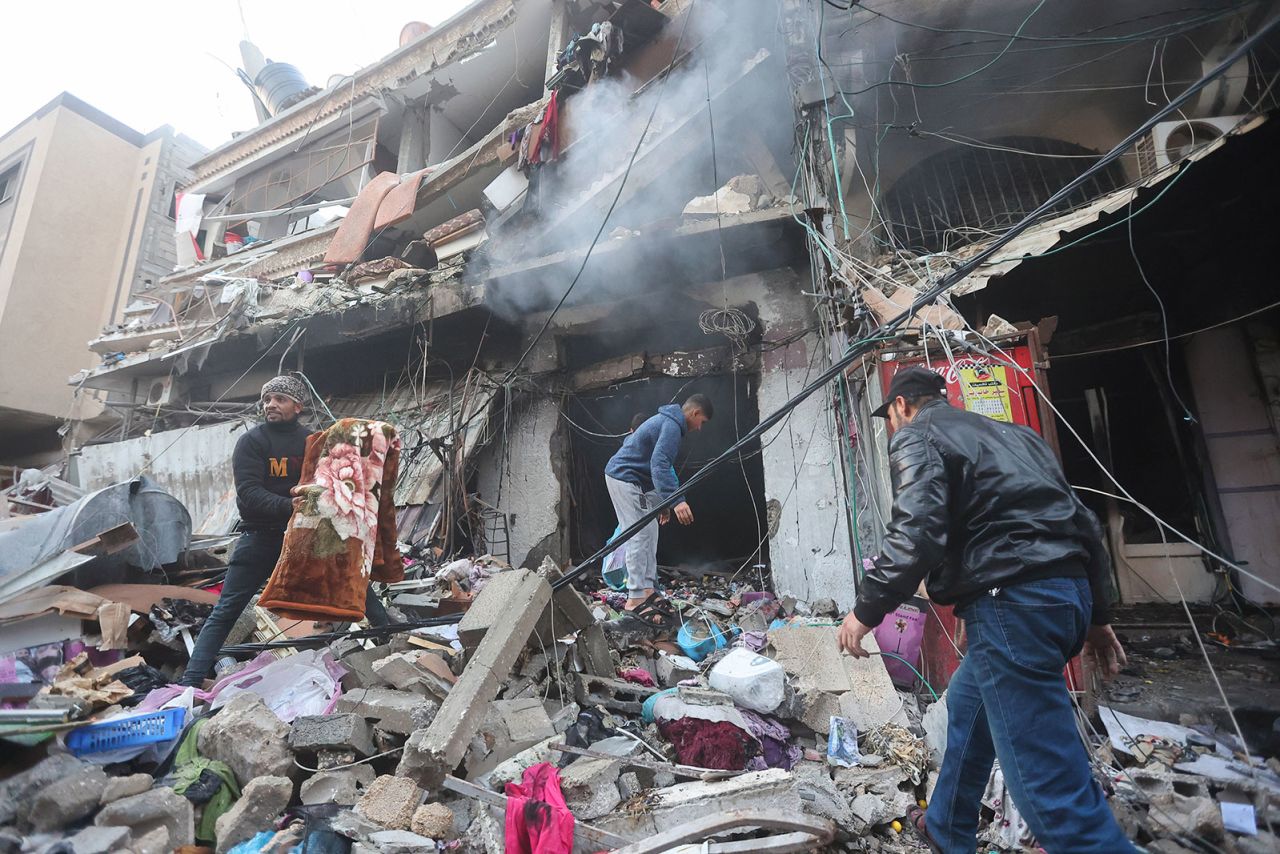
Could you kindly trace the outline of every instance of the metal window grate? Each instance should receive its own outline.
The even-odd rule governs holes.
[[[930,156],[906,172],[884,196],[880,206],[887,230],[896,246],[919,252],[941,252],[992,237],[1015,223],[1090,166],[1099,153],[1065,141],[1036,137],[1001,137],[982,144],[986,147],[964,147]],[[1125,185],[1124,169],[1114,163],[1054,209],[1061,213]]]

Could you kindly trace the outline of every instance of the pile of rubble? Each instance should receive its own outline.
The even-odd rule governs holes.
[[[802,603],[715,578],[669,586],[683,623],[670,641],[605,631],[622,602],[613,590],[576,591],[549,560],[536,572],[482,559],[410,569],[418,578],[386,592],[407,612],[464,611],[457,623],[408,629],[380,638],[342,637],[319,649],[264,648],[256,658],[230,666],[201,690],[172,686],[173,662],[154,668],[136,657],[95,668],[86,655],[66,664],[24,711],[28,716],[78,703],[93,707],[92,724],[63,723],[59,736],[6,761],[10,775],[0,786],[0,852],[279,852],[296,850],[371,852],[551,850],[655,852],[712,839],[750,839],[751,850],[928,851],[909,825],[909,812],[928,803],[945,743],[946,703],[896,687],[882,655],[860,660],[839,654],[835,603]],[[1280,821],[1280,779],[1275,759],[1249,767],[1226,735],[1145,721],[1102,708],[1099,717],[1112,738],[1096,745],[1113,805],[1134,839],[1166,854],[1196,849],[1194,839],[1245,854],[1276,849],[1266,825]],[[1017,851],[1032,842],[995,769],[987,794],[980,837],[992,851]],[[170,603],[159,609],[149,640],[182,636],[201,611]],[[152,733],[139,721],[168,721]]]

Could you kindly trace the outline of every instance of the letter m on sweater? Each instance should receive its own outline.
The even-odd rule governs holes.
[[[269,477],[288,477],[288,457],[275,458],[268,458],[269,464]]]

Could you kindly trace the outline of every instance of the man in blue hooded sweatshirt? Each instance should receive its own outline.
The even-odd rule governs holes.
[[[621,527],[629,528],[654,506],[670,496],[680,486],[673,464],[685,433],[697,431],[713,416],[713,406],[705,395],[693,394],[680,406],[672,404],[663,406],[632,433],[605,467],[606,485]],[[657,597],[657,553],[659,521],[655,519],[626,543],[626,556],[628,599],[625,608],[629,615],[651,626],[662,628],[670,626],[670,610]],[[693,512],[685,500],[671,508],[681,525],[693,523]]]

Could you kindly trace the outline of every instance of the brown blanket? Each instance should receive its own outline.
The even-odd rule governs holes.
[[[279,561],[258,604],[290,619],[363,620],[367,584],[372,580],[390,583],[404,579],[403,560],[398,550],[394,495],[401,443],[393,426],[376,420],[342,419],[326,430],[309,435],[297,494],[304,500],[289,520]]]

